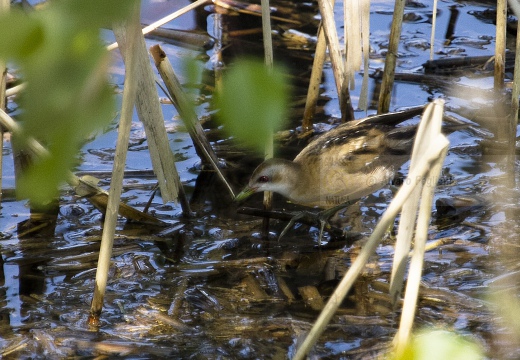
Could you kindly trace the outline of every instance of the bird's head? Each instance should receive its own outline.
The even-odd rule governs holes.
[[[240,201],[244,200],[254,193],[266,191],[270,191],[278,193],[286,197],[290,197],[289,195],[296,184],[299,165],[288,160],[273,158],[274,159],[269,159],[260,164],[254,171],[247,186],[236,196],[235,201]]]

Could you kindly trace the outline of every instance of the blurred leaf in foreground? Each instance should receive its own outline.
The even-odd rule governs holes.
[[[107,74],[110,58],[100,37],[100,28],[128,17],[135,1],[99,0],[58,0],[50,3],[43,10],[26,13],[16,9],[0,16],[0,58],[11,62],[17,67],[27,86],[19,100],[20,114],[18,118],[23,127],[25,135],[34,137],[43,143],[50,151],[49,157],[36,160],[33,166],[23,173],[17,184],[19,197],[28,198],[35,203],[44,204],[57,195],[57,187],[64,180],[68,170],[74,165],[77,153],[85,138],[93,131],[108,123],[115,116],[115,101],[114,92],[109,85]]]
[[[222,90],[216,94],[215,105],[219,110],[218,117],[225,126],[226,132],[260,152],[264,152],[265,144],[271,133],[280,129],[286,116],[290,91],[289,87],[285,80],[284,71],[280,68],[268,69],[261,61],[245,60],[238,60],[225,75],[222,82]]]
[[[476,344],[457,334],[449,331],[435,330],[437,331],[425,331],[416,335],[406,349],[404,355],[398,360],[431,360],[446,359],[469,360],[480,360],[485,358],[480,347]]]

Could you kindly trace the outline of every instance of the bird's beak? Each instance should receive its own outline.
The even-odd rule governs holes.
[[[240,202],[246,199],[254,193],[256,192],[256,189],[248,186],[247,186],[237,195],[236,196],[234,200],[236,202]]]

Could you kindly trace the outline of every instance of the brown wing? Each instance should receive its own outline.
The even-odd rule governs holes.
[[[318,206],[327,208],[348,201],[354,201],[381,188],[393,178],[395,172],[408,158],[413,142],[415,127],[362,126],[348,127],[343,125],[323,135],[312,142],[295,158],[294,162],[301,163],[305,171],[305,177],[314,184],[312,192],[306,195],[308,202]]]

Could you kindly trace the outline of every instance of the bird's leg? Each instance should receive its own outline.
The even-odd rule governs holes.
[[[297,221],[305,217],[314,217],[317,215],[307,211],[301,211],[297,213],[289,220],[289,221],[280,234],[278,238],[278,241],[286,234],[288,230],[292,228]]]
[[[320,226],[319,238],[318,239],[319,244],[321,244],[323,233],[324,230],[326,225],[328,225],[330,218],[339,211],[349,206],[354,202],[351,201],[347,201],[343,203],[333,207],[329,209],[323,210],[316,214],[317,221],[319,222]]]
[[[348,201],[336,206],[329,209],[323,210],[317,213],[312,213],[308,211],[301,211],[295,214],[280,234],[278,241],[283,237],[292,226],[299,220],[303,218],[311,219],[319,225],[320,232],[319,233],[319,243],[321,244],[322,235],[325,228],[328,224],[329,220],[334,214],[343,209],[347,207],[353,203],[352,201]]]

